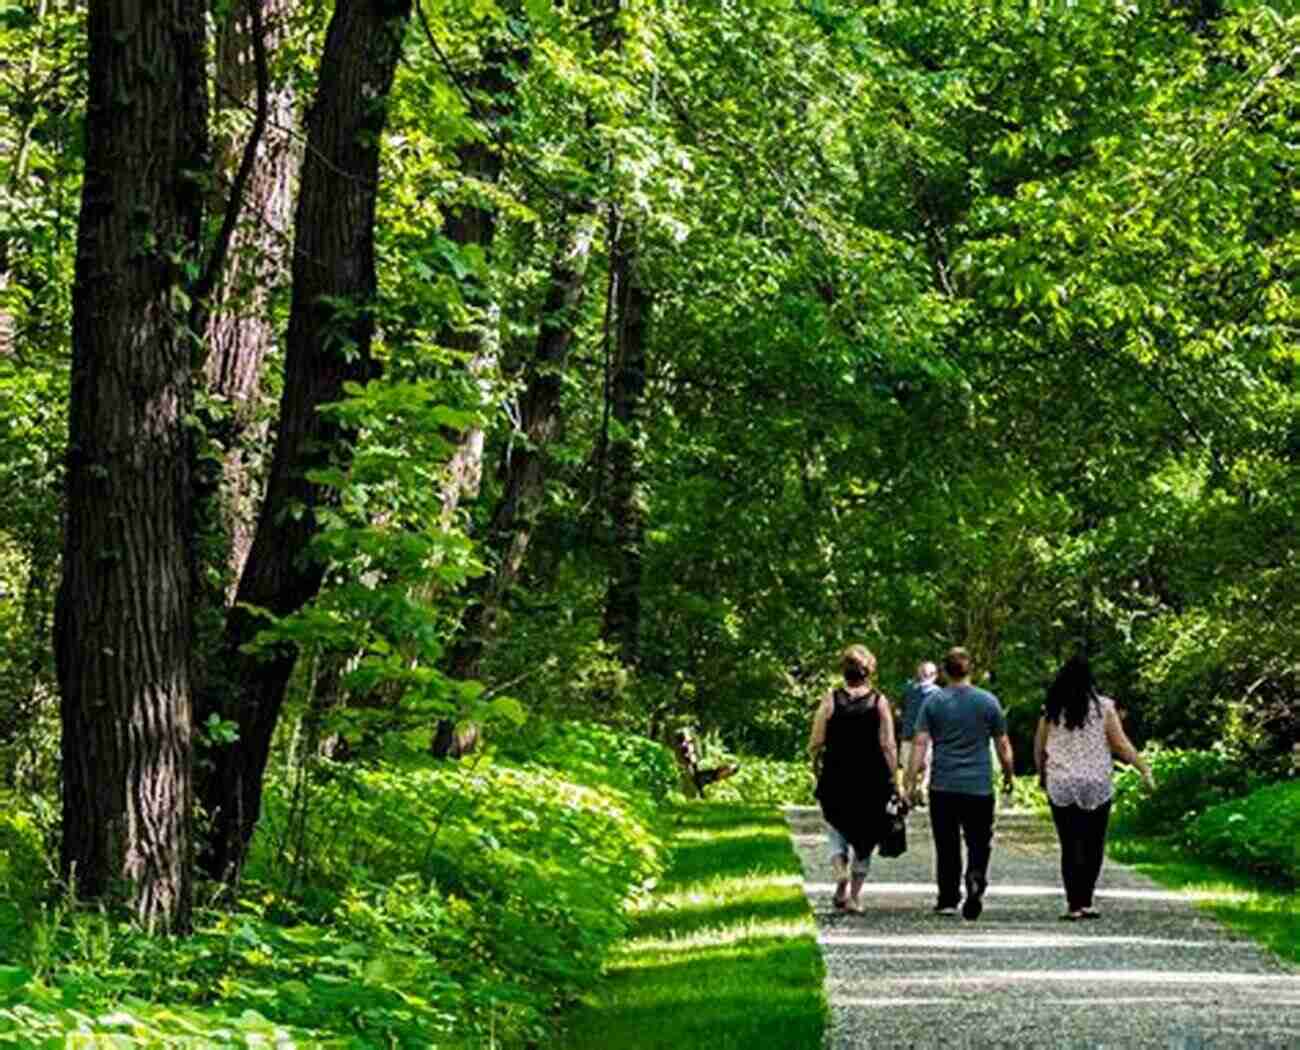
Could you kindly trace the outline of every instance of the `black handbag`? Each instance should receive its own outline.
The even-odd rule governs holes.
[[[896,793],[886,805],[885,816],[885,830],[877,850],[881,857],[892,858],[903,855],[907,850],[906,831],[906,818],[908,811],[907,803]]]

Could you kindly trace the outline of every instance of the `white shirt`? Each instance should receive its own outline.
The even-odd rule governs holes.
[[[1046,789],[1051,802],[1057,806],[1076,806],[1085,810],[1094,810],[1111,800],[1113,794],[1112,781],[1113,763],[1105,726],[1105,715],[1114,705],[1111,699],[1102,696],[1096,704],[1090,705],[1083,725],[1076,729],[1066,729],[1063,718],[1059,724],[1049,720],[1046,744]]]

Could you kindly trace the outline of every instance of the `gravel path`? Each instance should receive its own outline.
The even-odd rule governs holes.
[[[1000,813],[983,916],[976,923],[930,913],[935,900],[930,833],[924,810],[910,817],[908,853],[894,860],[875,858],[864,896],[866,914],[835,913],[821,817],[815,808],[791,807],[786,812],[816,918],[827,969],[827,990],[832,1016],[828,1050],[922,1048],[1113,1050],[1300,1050],[1300,973],[1249,942],[1235,937],[1183,896],[1162,890],[1135,872],[1108,861],[1096,898],[1102,920],[1067,924],[1057,919],[1064,908],[1052,825],[1027,812]]]

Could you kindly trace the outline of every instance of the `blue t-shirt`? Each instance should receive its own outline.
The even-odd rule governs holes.
[[[910,740],[914,737],[917,718],[926,699],[940,690],[933,682],[922,683],[914,680],[908,682],[903,695],[903,707],[899,727],[899,736],[901,740]]]
[[[998,700],[993,694],[973,686],[965,685],[939,690],[929,696],[917,718],[915,731],[928,733],[932,741],[930,790],[987,796],[993,794],[993,774],[989,742],[1006,734],[1006,719]]]

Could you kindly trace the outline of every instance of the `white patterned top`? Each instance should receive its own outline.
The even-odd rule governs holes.
[[[1046,745],[1046,788],[1050,801],[1057,806],[1076,806],[1086,810],[1094,810],[1111,800],[1113,792],[1112,783],[1113,762],[1105,728],[1105,714],[1115,706],[1110,698],[1101,697],[1098,704],[1091,705],[1083,725],[1077,729],[1066,729],[1063,718],[1060,724],[1049,721]]]

